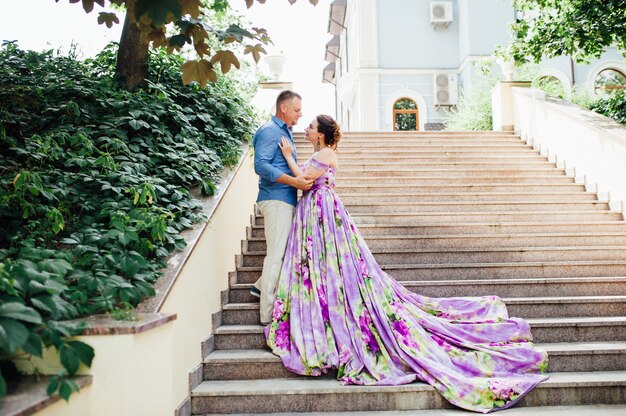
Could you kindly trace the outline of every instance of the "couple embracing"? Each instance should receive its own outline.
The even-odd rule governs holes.
[[[340,128],[332,116],[318,115],[306,129],[306,139],[312,143],[314,152],[310,159],[298,166],[292,128],[301,116],[302,98],[292,91],[282,91],[277,98],[275,116],[258,130],[254,138],[255,170],[260,177],[257,204],[264,217],[267,252],[261,277],[250,292],[260,298],[260,321],[264,325],[267,344],[289,370],[298,374],[316,376],[335,370],[342,384],[379,385],[400,385],[419,380],[431,385],[450,402],[465,409],[485,413],[510,407],[547,377],[543,373],[547,367],[547,354],[534,346],[528,323],[518,318],[509,318],[504,303],[496,296],[451,298],[430,298],[411,292],[381,269],[334,189],[336,172],[338,168],[337,145],[341,138]],[[297,189],[304,191],[297,202]]]

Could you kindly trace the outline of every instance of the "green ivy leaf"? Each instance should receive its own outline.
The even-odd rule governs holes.
[[[6,397],[7,393],[7,384],[1,372],[0,373],[0,397]]]
[[[0,317],[5,318],[9,318],[22,321],[36,324],[40,324],[42,321],[41,317],[36,310],[21,303],[15,302],[11,302],[0,305]]]
[[[70,346],[66,342],[62,347],[60,351],[60,355],[61,363],[68,373],[69,374],[74,374],[79,368],[80,364],[80,360],[75,350]]]
[[[53,394],[58,390],[60,382],[60,380],[58,376],[51,376],[49,379],[49,383],[47,389],[47,393],[49,396]]]
[[[38,357],[42,357],[43,352],[42,347],[43,342],[41,338],[38,334],[34,332],[29,332],[27,341],[23,344],[22,349],[27,353],[34,356]]]
[[[0,318],[0,347],[10,354],[12,354],[28,340],[29,332],[27,328],[21,323],[12,319]]]
[[[65,379],[61,381],[59,388],[59,396],[65,400],[66,402],[69,401],[69,396],[74,392],[80,391],[77,385],[73,380]]]
[[[93,359],[95,355],[94,349],[86,343],[79,341],[74,340],[67,343],[75,352],[80,361],[88,367],[90,367]]]

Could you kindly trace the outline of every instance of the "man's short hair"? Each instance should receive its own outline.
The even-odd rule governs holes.
[[[277,111],[279,109],[281,104],[294,98],[302,99],[300,95],[297,93],[290,90],[283,90],[278,96],[276,100],[276,107]]]

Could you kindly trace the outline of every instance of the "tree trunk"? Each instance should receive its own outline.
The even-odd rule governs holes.
[[[148,57],[149,45],[145,34],[142,33],[134,22],[130,18],[127,11],[120,40],[117,59],[116,70],[117,75],[122,79],[129,91],[133,91],[139,86],[144,85],[145,81],[148,76]]]

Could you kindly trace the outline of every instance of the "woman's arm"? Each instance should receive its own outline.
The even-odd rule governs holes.
[[[281,138],[278,144],[280,148],[282,153],[285,158],[292,173],[296,177],[302,175],[302,171],[295,161],[293,157],[293,148],[290,142],[285,137],[281,137]]]

